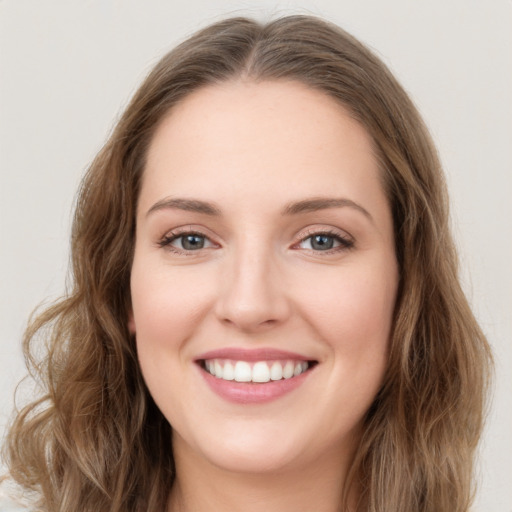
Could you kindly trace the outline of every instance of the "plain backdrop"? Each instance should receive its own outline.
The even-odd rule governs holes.
[[[479,470],[480,483],[475,511],[512,512],[512,115],[512,2],[508,0],[385,0],[222,1],[211,0],[0,0],[0,436],[11,413],[15,385],[25,373],[19,342],[29,314],[40,301],[54,299],[63,291],[68,259],[68,242],[73,199],[82,173],[101,146],[126,103],[146,73],[166,51],[199,28],[228,15],[250,15],[262,20],[296,12],[318,14],[335,22],[372,47],[390,67],[413,98],[431,130],[445,166],[451,195],[454,232],[460,249],[463,283],[476,313],[493,347],[496,360],[496,381],[491,413],[482,445]]]

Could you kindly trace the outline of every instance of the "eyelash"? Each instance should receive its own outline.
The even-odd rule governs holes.
[[[333,239],[340,244],[336,247],[325,250],[304,249],[316,254],[325,255],[329,255],[343,251],[349,250],[354,248],[354,241],[350,238],[332,230],[320,230],[318,231],[309,231],[302,236],[299,241],[295,243],[292,247],[296,247],[310,239],[316,236],[325,236]],[[196,236],[208,240],[212,245],[213,243],[208,236],[198,231],[189,230],[191,231],[171,232],[167,234],[158,242],[158,246],[166,249],[176,254],[188,256],[200,251],[202,248],[195,250],[180,249],[173,246],[172,243],[177,240],[189,236]]]
[[[349,250],[354,248],[354,241],[346,235],[343,235],[336,231],[332,230],[310,230],[303,234],[298,242],[294,244],[294,248],[295,247],[308,240],[316,236],[324,236],[335,239],[333,240],[339,243],[339,246],[330,249],[324,250],[320,250],[306,249],[308,250],[315,253],[315,254],[326,255],[334,254],[343,251]]]
[[[158,243],[159,246],[179,255],[186,255],[184,256],[195,255],[193,254],[200,251],[198,250],[192,250],[180,249],[172,246],[172,242],[181,238],[188,236],[195,236],[203,238],[210,241],[212,243],[209,237],[201,232],[190,230],[191,231],[173,232],[171,231],[170,233],[165,235]]]

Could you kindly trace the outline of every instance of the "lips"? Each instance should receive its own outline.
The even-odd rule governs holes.
[[[318,362],[298,353],[267,348],[249,350],[237,348],[227,348],[206,352],[195,359],[196,364],[201,368],[201,375],[213,391],[223,398],[236,403],[259,403],[274,400],[300,386],[311,372],[311,370]]]
[[[209,359],[204,362],[204,367],[211,375],[229,381],[266,383],[266,382],[292,378],[304,373],[309,367],[309,363],[305,361],[295,361],[291,360],[283,361],[259,361],[252,363],[244,361],[238,361],[218,359]]]
[[[215,359],[229,359],[238,361],[238,360],[250,362],[259,361],[286,360],[309,361],[312,359],[297,353],[269,348],[253,349],[231,348],[224,348],[210,351],[200,355],[196,358],[196,361]]]

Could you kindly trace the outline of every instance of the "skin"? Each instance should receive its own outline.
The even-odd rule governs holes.
[[[178,477],[170,495],[169,510],[291,511],[333,512],[339,510],[341,490],[362,429],[362,420],[380,387],[387,362],[389,338],[398,280],[391,214],[369,135],[337,102],[322,93],[295,82],[250,82],[241,80],[199,89],[179,103],[160,125],[150,146],[138,207],[135,253],[131,277],[132,309],[129,324],[136,337],[141,368],[151,394],[173,428],[173,445]],[[297,352],[319,362],[301,386],[286,395],[265,404],[234,404],[218,396],[206,385],[194,358],[207,351],[227,347],[255,348],[266,347]],[[288,204],[313,198],[344,198],[354,203],[291,214],[282,213]],[[171,207],[154,207],[172,197],[212,202],[220,214],[214,215]],[[204,235],[202,249],[184,251],[182,234],[192,231]],[[312,235],[325,232],[335,247],[325,252],[312,244]],[[351,242],[348,248],[335,237]]]

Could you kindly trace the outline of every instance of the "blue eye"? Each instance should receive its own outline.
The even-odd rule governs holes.
[[[302,240],[299,245],[300,248],[316,251],[340,250],[350,248],[353,246],[353,241],[346,239],[339,235],[326,233],[317,233]]]
[[[202,249],[205,245],[206,240],[204,236],[193,234],[186,234],[188,235],[183,235],[175,239],[174,242],[179,242],[181,246],[180,248],[187,250],[195,250]]]
[[[335,241],[334,237],[320,234],[321,235],[315,235],[310,238],[310,244],[312,249],[317,250],[326,250],[334,248]]]
[[[181,252],[196,251],[213,246],[212,242],[205,236],[199,233],[181,233],[183,234],[167,235],[159,243],[160,246],[169,248]]]

